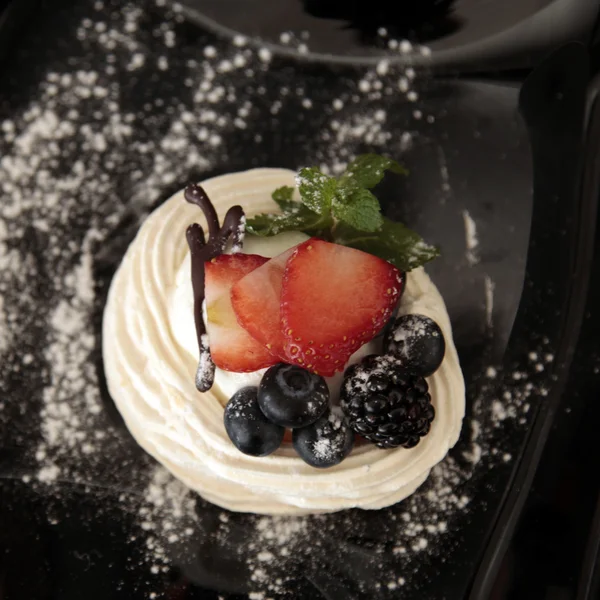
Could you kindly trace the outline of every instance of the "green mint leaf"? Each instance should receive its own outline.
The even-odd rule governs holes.
[[[338,188],[338,183],[336,179],[325,174],[315,167],[301,169],[298,174],[296,180],[300,194],[302,203],[314,212],[323,215],[329,212],[331,208],[332,202]]]
[[[260,236],[271,236],[286,231],[299,231],[370,253],[390,262],[403,271],[408,271],[421,266],[439,255],[438,249],[424,242],[420,236],[403,225],[392,221],[382,216],[379,203],[375,195],[369,190],[381,182],[387,170],[399,174],[407,174],[407,170],[394,160],[374,154],[363,154],[352,161],[343,175],[337,179],[323,173],[317,168],[302,168],[295,179],[299,190],[300,202],[294,201],[295,188],[282,186],[273,192],[273,198],[282,212],[278,214],[262,214],[249,218],[246,225],[248,233]]]
[[[389,158],[372,153],[360,155],[348,165],[346,171],[341,178],[341,183],[370,189],[376,186],[384,177],[386,171],[388,170],[394,173],[404,175],[408,174],[407,170],[397,162]]]
[[[419,235],[402,224],[388,219],[384,217],[382,228],[378,232],[367,233],[341,223],[335,229],[333,242],[358,249],[372,254],[390,262],[403,271],[409,271],[421,266],[440,255],[438,248],[425,243]]]
[[[263,237],[272,236],[285,231],[302,231],[310,235],[317,235],[323,237],[328,237],[328,232],[332,225],[332,220],[330,215],[320,215],[312,211],[302,204],[295,202],[288,210],[284,210],[281,214],[261,214],[248,218],[246,224],[246,231],[251,234]]]
[[[337,194],[332,206],[332,211],[335,218],[345,223],[358,230],[365,232],[373,232],[379,230],[383,223],[383,218],[381,214],[379,202],[375,196],[369,190],[358,188],[347,194]]]
[[[283,186],[278,188],[272,193],[272,197],[274,201],[278,204],[279,208],[284,211],[293,209],[298,203],[293,200],[294,188],[290,186]]]

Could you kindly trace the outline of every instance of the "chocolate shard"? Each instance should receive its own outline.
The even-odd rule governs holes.
[[[214,206],[203,188],[195,184],[189,184],[184,191],[184,196],[186,201],[199,207],[203,212],[208,225],[208,242],[202,227],[197,223],[191,224],[186,231],[186,238],[191,254],[191,277],[194,299],[194,318],[199,350],[199,362],[195,380],[196,388],[201,392],[206,392],[212,387],[214,380],[215,366],[210,354],[209,342],[203,317],[203,305],[205,298],[205,274],[204,263],[224,252],[230,241],[232,252],[238,252],[242,250],[245,231],[245,215],[241,206],[233,206],[228,210],[221,226]]]

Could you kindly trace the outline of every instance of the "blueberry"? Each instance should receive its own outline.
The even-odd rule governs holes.
[[[328,406],[329,402],[329,391],[324,378],[297,366],[280,363],[269,368],[260,382],[258,393],[258,402],[261,410],[269,420],[278,425],[291,428],[303,427],[315,422],[321,416]]]
[[[327,468],[338,464],[344,460],[352,450],[354,439],[354,434],[347,422],[340,408],[332,408],[311,425],[293,431],[293,446],[300,457],[308,464],[317,468]]]
[[[417,314],[410,314],[399,317],[393,324],[385,337],[384,346],[387,353],[392,355],[399,359],[406,370],[417,376],[426,377],[434,373],[441,365],[445,352],[445,342],[443,334],[437,323],[428,317]]]
[[[269,421],[261,411],[257,399],[257,387],[246,387],[237,391],[228,402],[224,411],[224,423],[227,434],[234,445],[243,453],[253,456],[266,456],[278,449],[284,437],[285,429]]]

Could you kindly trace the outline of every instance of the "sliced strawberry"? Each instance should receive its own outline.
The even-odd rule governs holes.
[[[278,362],[268,351],[238,324],[231,302],[230,296],[233,285],[247,274],[265,263],[269,259],[256,255],[237,254],[221,255],[205,263],[205,291],[207,318],[207,330],[212,358],[216,366],[227,371],[248,372],[269,366]]]
[[[365,343],[374,338],[389,319],[402,291],[401,275],[397,268],[385,261],[362,251],[312,238],[298,246],[288,260],[284,273],[281,300],[281,312],[285,351],[290,362],[294,362],[322,375],[331,376],[342,369],[352,353]]]
[[[287,360],[284,350],[284,338],[281,327],[280,305],[282,282],[285,266],[295,247],[275,257],[242,278],[232,287],[231,296],[233,308],[239,324],[255,339],[281,360]]]

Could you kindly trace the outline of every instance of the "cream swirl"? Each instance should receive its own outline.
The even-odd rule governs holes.
[[[327,470],[312,469],[297,456],[291,445],[285,444],[271,456],[259,458],[241,454],[230,442],[223,426],[223,396],[217,384],[207,393],[199,394],[194,385],[196,361],[174,324],[188,321],[188,329],[193,332],[193,318],[188,299],[182,295],[182,265],[189,253],[185,237],[186,227],[194,221],[206,225],[198,208],[185,202],[180,191],[150,215],[129,247],[111,285],[103,321],[103,359],[109,390],[127,425],[139,444],[188,486],[210,501],[230,510],[270,514],[296,514],[334,511],[354,507],[377,509],[396,503],[412,493],[427,477],[431,468],[441,460],[458,439],[464,414],[464,383],[453,341],[449,318],[441,295],[422,268],[410,272],[399,312],[426,314],[440,325],[447,343],[445,359],[437,372],[428,379],[436,415],[429,434],[413,449],[381,450],[370,444],[357,446],[344,462]],[[275,209],[270,193],[282,185],[294,185],[294,172],[280,169],[257,169],[210,179],[202,184],[221,219],[230,205],[241,204],[249,215]],[[172,314],[180,309],[186,316]]]

